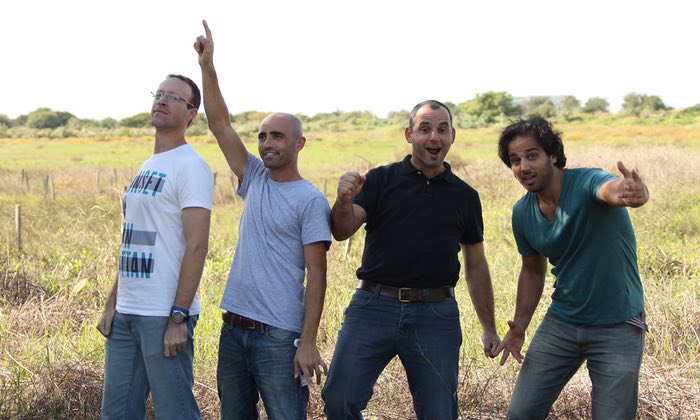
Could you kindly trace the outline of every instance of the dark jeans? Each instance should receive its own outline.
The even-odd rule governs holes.
[[[298,420],[306,419],[308,398],[308,386],[302,386],[300,378],[294,378],[294,366],[293,362],[296,352],[294,340],[300,337],[299,333],[265,325],[261,328],[252,330],[233,327],[224,323],[221,330],[217,371],[217,380],[218,392],[221,404],[221,419],[245,420],[258,418],[257,404],[258,400],[258,392],[261,395],[267,416],[271,420],[283,419]]]
[[[362,419],[361,411],[366,408],[378,376],[394,356],[398,355],[406,371],[417,419],[455,419],[458,415],[456,393],[458,373],[459,350],[462,340],[457,303],[453,297],[438,303],[403,303],[393,298],[379,295],[379,291],[373,292],[357,290],[346,308],[344,322],[340,330],[328,377],[322,393],[325,404],[325,412],[328,420],[345,419]]]

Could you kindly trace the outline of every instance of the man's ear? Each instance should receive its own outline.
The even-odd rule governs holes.
[[[297,152],[302,150],[305,144],[306,140],[307,139],[303,136],[300,136],[297,138],[296,149]]]
[[[412,143],[412,128],[407,126],[405,129],[405,138],[408,143]]]
[[[187,126],[188,128],[196,118],[198,114],[198,110],[195,108],[190,108],[187,110],[191,112],[189,113],[192,114],[191,118],[188,123]]]

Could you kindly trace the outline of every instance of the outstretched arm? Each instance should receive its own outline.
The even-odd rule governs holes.
[[[198,36],[193,46],[199,56],[199,64],[201,68],[203,89],[203,101],[209,127],[217,140],[218,144],[224,155],[229,166],[241,181],[248,161],[247,151],[241,139],[232,126],[228,109],[220,90],[216,71],[213,62],[213,38],[207,23],[203,21],[206,36]]]
[[[620,207],[631,207],[635,208],[643,205],[649,200],[649,192],[647,187],[639,175],[636,169],[628,170],[622,162],[618,160],[617,166],[623,177],[609,181],[602,185],[599,190],[599,198],[603,201],[610,205]]]
[[[521,352],[525,337],[525,332],[537,307],[543,291],[547,262],[545,257],[540,255],[535,256],[522,256],[522,266],[518,282],[515,314],[513,320],[508,322],[509,330],[495,351],[495,355],[504,352],[501,359],[500,364],[504,365],[509,355],[511,355],[520,363],[524,357]]]
[[[461,246],[465,261],[465,275],[471,300],[483,329],[482,338],[482,342],[485,354],[490,357],[494,357],[497,355],[496,350],[500,340],[495,327],[494,304],[494,297],[492,284],[488,265],[484,251],[483,242],[472,244],[461,244]]]

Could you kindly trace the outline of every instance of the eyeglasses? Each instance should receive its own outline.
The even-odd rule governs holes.
[[[188,108],[197,108],[193,104],[176,94],[172,93],[168,93],[161,91],[154,92],[156,93],[151,92],[151,94],[154,99],[160,101],[163,97],[169,102],[173,102],[182,101],[186,103]]]

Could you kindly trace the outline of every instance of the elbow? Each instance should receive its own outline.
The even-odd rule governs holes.
[[[332,228],[331,232],[333,237],[336,241],[343,241],[351,237],[352,233],[341,231],[340,230],[336,228]]]
[[[209,248],[208,247],[208,241],[199,241],[191,244],[188,244],[187,251],[189,254],[205,259],[208,253]]]

